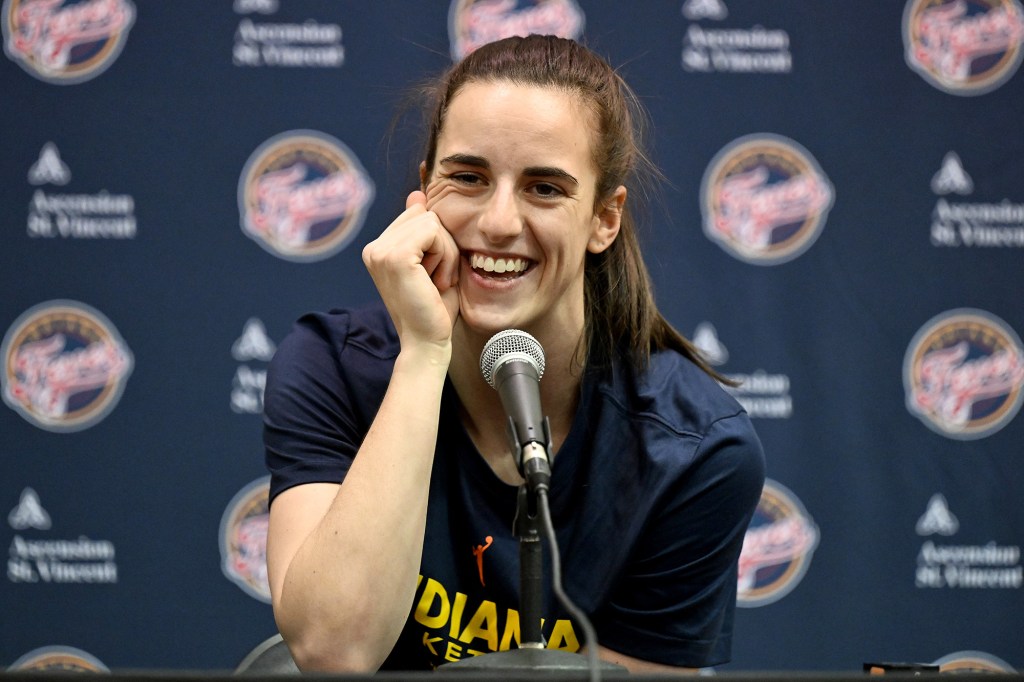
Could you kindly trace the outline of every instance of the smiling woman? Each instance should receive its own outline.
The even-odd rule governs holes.
[[[265,443],[272,480],[267,564],[276,620],[299,667],[308,670],[428,669],[448,660],[513,647],[519,640],[518,543],[511,531],[521,473],[505,436],[507,420],[499,398],[477,370],[481,350],[492,334],[512,327],[530,332],[545,348],[546,370],[539,392],[551,426],[551,506],[569,594],[596,625],[602,657],[636,670],[710,666],[729,660],[740,548],[764,480],[763,452],[748,418],[685,339],[667,323],[655,306],[629,206],[649,166],[638,142],[636,97],[603,58],[571,40],[531,35],[483,45],[446,73],[428,94],[431,110],[418,188],[407,196],[406,208],[362,253],[384,305],[306,316],[282,344],[270,369],[265,397]],[[548,589],[542,605],[547,646],[579,651],[578,624],[555,603]]]

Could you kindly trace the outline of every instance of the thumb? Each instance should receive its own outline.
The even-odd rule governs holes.
[[[426,197],[425,193],[419,190],[415,190],[408,195],[406,202],[406,210],[416,205],[419,205],[426,208]]]

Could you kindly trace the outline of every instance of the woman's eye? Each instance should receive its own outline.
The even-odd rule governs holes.
[[[450,178],[462,184],[477,184],[480,182],[480,178],[474,174],[470,173],[453,173]]]
[[[562,191],[557,186],[545,183],[540,183],[534,186],[534,192],[538,195],[544,197],[553,197],[561,195]]]

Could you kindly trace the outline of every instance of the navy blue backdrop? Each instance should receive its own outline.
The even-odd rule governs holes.
[[[838,3],[797,0],[537,0],[483,1],[346,0],[4,0],[0,93],[0,264],[3,404],[0,408],[0,543],[9,549],[0,588],[0,667],[72,665],[97,668],[231,669],[274,629],[265,578],[266,486],[259,418],[267,362],[296,317],[308,310],[363,303],[376,297],[359,252],[401,209],[416,169],[414,119],[396,117],[413,84],[437,73],[480,43],[511,32],[556,33],[581,38],[621,69],[651,111],[654,159],[667,176],[643,239],[660,306],[720,370],[745,382],[735,392],[751,413],[767,450],[769,477],[741,559],[734,661],[722,670],[859,670],[863,660],[936,661],[950,669],[1012,670],[1023,666],[1024,418],[1018,414],[1024,392],[1024,133],[1024,11],[1018,0],[878,0]]]

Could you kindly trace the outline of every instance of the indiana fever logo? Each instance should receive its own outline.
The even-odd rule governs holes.
[[[0,348],[5,368],[0,381],[5,402],[27,420],[46,431],[67,432],[85,429],[101,421],[117,405],[133,366],[132,354],[113,325],[99,312],[83,304],[70,301],[53,301],[36,306],[25,313],[9,328]]]
[[[812,156],[794,141],[770,133],[740,137],[718,153],[709,166],[702,181],[701,194],[704,229],[707,236],[736,258],[757,265],[774,265],[794,259],[808,249],[820,234],[833,201],[833,187]]]
[[[222,518],[219,535],[223,571],[226,577],[251,596],[267,603],[271,600],[266,564],[266,545],[269,520],[269,476],[253,481],[238,492],[228,505]]]
[[[512,36],[527,36],[531,34],[554,35],[565,38],[577,39],[582,35],[585,16],[575,0],[453,0],[449,13],[449,30],[452,58],[458,61],[482,45]]]
[[[795,588],[807,571],[819,539],[819,531],[799,500],[794,494],[776,482],[767,480],[744,541],[739,562],[737,604],[741,607],[759,607],[779,600]]]
[[[136,14],[134,6],[129,0],[86,0],[75,2],[63,0],[5,0],[2,11],[2,24],[5,53],[32,75],[44,81],[56,84],[73,84],[89,80],[106,70],[120,54]]]
[[[939,315],[924,325],[912,340],[905,356],[903,374],[908,409],[934,431],[950,438],[965,440],[983,438],[1000,430],[1017,414],[1024,398],[1024,348],[1019,337],[1007,324],[987,312],[969,309],[958,309]]]
[[[904,9],[903,32],[906,63],[937,89],[956,95],[976,95],[988,92],[1002,85],[1013,75],[1021,63],[1024,40],[1024,12],[1018,0],[910,0]]]
[[[39,648],[29,652],[18,659],[7,669],[11,671],[24,671],[54,673],[64,672],[109,673],[109,669],[95,657],[88,653],[76,648],[64,646],[49,646]]]
[[[358,233],[374,194],[374,187],[366,172],[352,152],[338,140],[319,132],[299,130],[284,133],[268,140],[256,150],[245,165],[239,184],[238,197],[243,232],[271,253],[287,260],[306,262],[324,259],[340,251]]]

